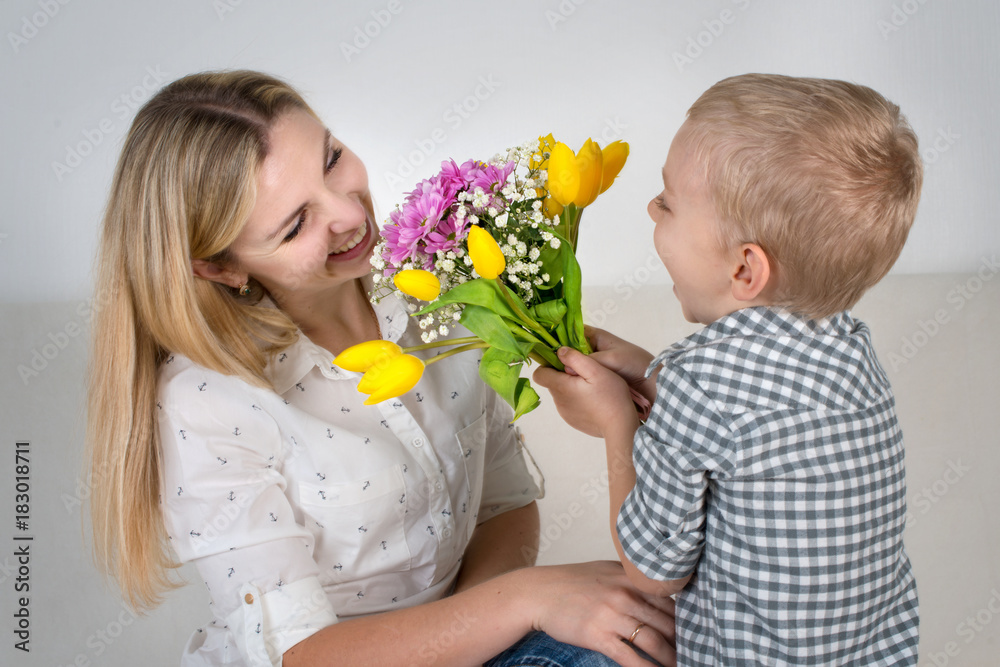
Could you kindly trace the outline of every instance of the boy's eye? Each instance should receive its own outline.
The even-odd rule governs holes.
[[[325,172],[328,173],[332,171],[338,162],[343,152],[342,148],[337,147],[339,148],[331,149],[329,157],[325,168]]]
[[[663,211],[669,211],[669,209],[666,205],[661,195],[654,199],[654,203],[659,210]]]

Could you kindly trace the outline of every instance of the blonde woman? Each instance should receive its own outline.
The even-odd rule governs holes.
[[[101,239],[97,288],[102,305],[95,317],[90,379],[89,440],[94,478],[101,481],[91,500],[96,552],[102,569],[117,579],[126,600],[137,609],[150,609],[175,582],[170,571],[180,562],[193,562],[212,597],[212,622],[193,633],[181,662],[186,665],[512,665],[540,657],[550,664],[643,665],[642,650],[664,662],[672,662],[672,603],[640,594],[629,585],[618,562],[531,568],[538,537],[537,488],[528,473],[508,408],[478,380],[474,354],[431,366],[415,392],[374,406],[362,406],[356,375],[332,365],[333,356],[354,343],[380,337],[406,344],[414,336],[404,307],[390,299],[373,308],[365,296],[369,259],[377,234],[365,169],[358,157],[332,135],[295,91],[279,80],[252,71],[192,75],[168,85],[140,110],[128,135],[113,181]]]

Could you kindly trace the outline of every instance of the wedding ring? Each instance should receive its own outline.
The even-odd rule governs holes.
[[[635,639],[641,630],[645,627],[644,623],[640,622],[631,635],[627,641],[631,644]]]

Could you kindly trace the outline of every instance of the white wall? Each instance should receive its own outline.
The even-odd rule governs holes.
[[[382,0],[327,2],[236,0],[153,2],[42,0],[5,0],[0,7],[3,110],[0,180],[5,210],[0,222],[0,272],[6,301],[39,301],[86,298],[97,225],[114,162],[135,107],[166,81],[199,70],[237,67],[267,70],[296,83],[331,127],[367,161],[375,200],[384,215],[417,178],[429,175],[444,158],[487,157],[502,148],[549,131],[576,147],[588,136],[620,137],[632,143],[632,156],[618,184],[588,213],[580,252],[588,284],[614,284],[646,259],[643,242],[649,234],[644,205],[658,189],[658,173],[673,133],[696,96],[720,78],[741,72],[760,71],[842,78],[870,85],[900,104],[920,135],[929,169],[917,226],[895,270],[908,273],[972,270],[987,251],[1000,249],[1000,228],[996,225],[999,135],[994,118],[998,105],[1000,6],[989,0],[844,0],[837,2],[722,0],[695,3],[564,0],[485,2]],[[667,282],[665,271],[653,280]]]

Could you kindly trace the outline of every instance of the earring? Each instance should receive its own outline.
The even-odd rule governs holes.
[[[241,283],[237,289],[239,295],[245,297],[249,296],[252,292],[251,287],[245,283]]]

